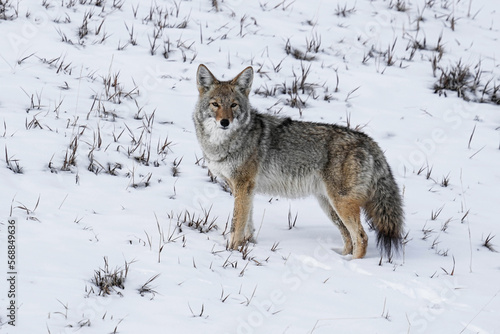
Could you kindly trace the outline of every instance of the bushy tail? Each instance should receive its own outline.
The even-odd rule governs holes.
[[[371,200],[369,200],[364,209],[369,223],[377,231],[377,245],[381,252],[382,256],[386,256],[390,259],[394,251],[398,252],[401,247],[404,230],[404,214],[402,204],[402,199],[396,182],[389,167],[385,164],[387,168],[373,183],[373,194]]]

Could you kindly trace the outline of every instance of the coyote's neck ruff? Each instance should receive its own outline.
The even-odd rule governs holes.
[[[377,243],[387,256],[391,256],[392,248],[399,248],[403,232],[403,219],[402,200],[395,180],[379,146],[367,135],[341,126],[326,124],[294,121],[290,119],[261,114],[251,107],[248,99],[253,78],[253,69],[248,67],[232,80],[223,82],[216,79],[204,65],[200,65],[197,74],[199,98],[193,117],[197,136],[209,168],[213,174],[226,180],[235,198],[230,247],[236,249],[253,238],[252,201],[254,193],[264,193],[292,198],[314,195],[327,215],[340,229],[344,242],[344,254],[353,254],[353,259],[365,256],[368,238],[360,222],[360,213],[363,208],[369,222],[377,231]]]

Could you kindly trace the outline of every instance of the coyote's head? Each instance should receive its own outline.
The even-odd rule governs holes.
[[[250,116],[250,108],[248,99],[253,79],[253,70],[250,66],[245,69],[233,79],[229,81],[219,81],[208,69],[205,65],[199,65],[197,73],[197,84],[199,92],[199,99],[197,108],[198,116],[202,119],[205,126],[216,132],[229,130],[237,128],[248,120]]]

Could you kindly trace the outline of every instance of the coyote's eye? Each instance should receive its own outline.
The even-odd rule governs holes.
[[[239,105],[236,103],[232,103],[231,106],[231,108],[235,108]]]
[[[216,102],[212,102],[211,105],[216,108],[220,107],[218,106],[220,105]]]

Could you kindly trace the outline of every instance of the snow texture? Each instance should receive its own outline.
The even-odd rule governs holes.
[[[5,275],[0,286],[0,333],[500,333],[500,218],[500,135],[499,88],[500,12],[497,1],[360,0],[356,1],[285,0],[253,1],[234,0],[150,1],[126,0],[0,0],[0,246],[0,267]],[[343,239],[313,199],[292,200],[255,196],[254,217],[258,242],[239,252],[227,250],[233,198],[225,185],[210,177],[197,142],[191,117],[197,97],[195,74],[198,64],[206,64],[219,79],[229,79],[249,65],[256,71],[250,100],[261,112],[287,115],[295,119],[348,125],[372,136],[384,150],[404,197],[407,233],[402,253],[391,259],[380,259],[373,232],[364,224],[370,239],[367,256],[359,261],[340,255]],[[16,327],[9,325],[8,226],[16,219]],[[462,86],[435,89],[436,82],[459,65],[465,71]],[[94,278],[114,276],[125,278],[122,286],[101,291]]]

